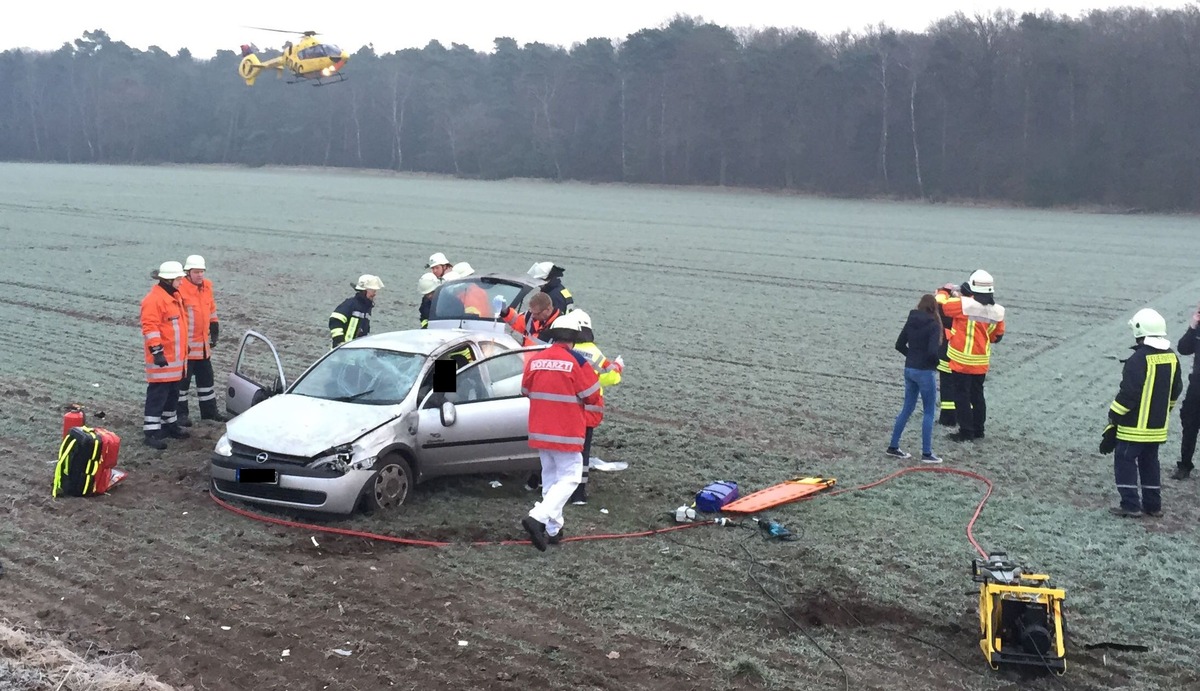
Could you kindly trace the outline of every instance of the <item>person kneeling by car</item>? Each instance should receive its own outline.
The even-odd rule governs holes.
[[[539,450],[543,483],[542,498],[521,522],[535,548],[544,552],[549,544],[559,544],[563,535],[563,509],[582,479],[583,465],[582,453],[588,417],[598,424],[603,419],[603,400],[597,375],[586,358],[570,347],[582,337],[579,320],[569,313],[555,320],[545,335],[553,342],[550,347],[532,356],[525,365],[522,381],[522,393],[529,398],[529,446]]]

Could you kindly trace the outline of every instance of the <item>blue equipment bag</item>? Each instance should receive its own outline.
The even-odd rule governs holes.
[[[738,487],[736,482],[730,481],[719,481],[709,485],[696,494],[695,507],[697,511],[709,513],[718,512],[727,504],[738,498]]]

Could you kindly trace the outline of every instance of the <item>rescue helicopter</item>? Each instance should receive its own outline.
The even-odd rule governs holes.
[[[253,86],[258,74],[264,70],[276,70],[281,78],[285,70],[289,70],[294,78],[287,80],[289,84],[307,81],[317,86],[344,81],[346,76],[340,72],[349,58],[348,53],[335,45],[321,42],[316,38],[317,32],[312,31],[296,32],[256,27],[246,27],[258,30],[302,35],[300,40],[294,44],[290,41],[284,44],[281,55],[263,61],[256,55],[258,48],[253,44],[242,44],[241,49],[242,58],[238,68],[239,74],[249,86]]]

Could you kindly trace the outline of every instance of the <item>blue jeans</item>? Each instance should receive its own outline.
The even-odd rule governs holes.
[[[922,433],[922,452],[927,455],[932,454],[932,435],[937,409],[937,394],[936,390],[937,376],[936,370],[924,370],[905,367],[904,372],[905,394],[903,406],[895,421],[890,446],[899,447],[900,439],[906,424],[916,406],[917,397],[919,393],[923,406]]]

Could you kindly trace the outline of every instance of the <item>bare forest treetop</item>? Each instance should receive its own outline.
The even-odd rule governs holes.
[[[1003,200],[1035,205],[1096,204],[1159,210],[1200,210],[1200,7],[1182,9],[1093,11],[1079,18],[999,12],[986,16],[953,15],[920,34],[879,28],[827,38],[799,30],[735,31],[685,17],[631,34],[618,43],[598,37],[568,48],[498,38],[491,54],[438,43],[381,55],[364,46],[351,56],[345,84],[316,89],[264,79],[251,90],[236,75],[238,55],[230,50],[200,61],[184,50],[173,56],[156,47],[140,52],[95,30],[51,53],[0,52],[0,160],[129,163],[208,163],[354,166],[496,178],[512,176],[643,183],[705,184],[792,189],[826,194]]]

